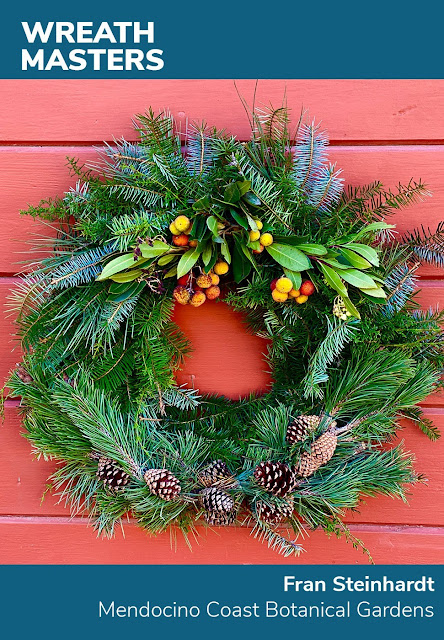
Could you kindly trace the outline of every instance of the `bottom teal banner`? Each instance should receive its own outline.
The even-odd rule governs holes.
[[[345,565],[297,566],[219,566],[148,566],[8,566],[0,566],[0,592],[1,628],[5,638],[63,638],[113,638],[115,633],[126,637],[171,639],[181,636],[196,638],[237,638],[272,639],[276,633],[294,639],[300,634],[313,634],[316,639],[322,633],[347,636],[358,633],[361,638],[417,638],[421,633],[441,636],[444,622],[442,589],[444,570],[442,565],[361,567]]]

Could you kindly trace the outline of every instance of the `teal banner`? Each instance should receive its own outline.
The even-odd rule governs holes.
[[[41,637],[47,639],[134,637],[141,638],[250,638],[268,640],[272,638],[325,637],[394,638],[441,637],[444,619],[442,586],[444,571],[442,566],[229,566],[4,566],[0,568],[0,580],[4,588],[0,603],[2,626],[5,638],[24,638]]]
[[[49,0],[42,2],[23,1],[16,3],[6,3],[2,8],[0,48],[0,78],[279,78],[443,78],[441,25],[437,3],[425,0],[411,11],[406,3],[377,1],[361,4],[345,0],[339,3],[321,1],[316,3],[288,2],[281,3],[225,1],[221,4],[198,0],[189,3],[167,2],[122,3],[115,0],[92,2],[80,0],[73,4]]]

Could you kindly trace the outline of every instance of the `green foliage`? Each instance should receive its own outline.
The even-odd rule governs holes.
[[[13,372],[8,383],[11,395],[20,396],[24,427],[36,455],[64,462],[51,477],[52,488],[74,513],[89,513],[99,534],[111,535],[130,512],[142,528],[155,534],[175,523],[187,538],[197,535],[196,524],[205,514],[199,499],[202,469],[213,460],[225,460],[232,476],[223,486],[234,502],[238,521],[252,526],[252,534],[287,557],[303,551],[297,541],[306,528],[320,527],[361,547],[341,521],[346,509],[357,509],[363,496],[382,494],[405,499],[405,487],[419,480],[401,446],[387,450],[379,446],[394,437],[401,417],[410,419],[433,441],[440,433],[416,405],[439,386],[444,360],[442,312],[417,308],[415,271],[422,260],[443,267],[443,224],[434,232],[422,229],[396,241],[384,217],[430,194],[420,181],[388,191],[379,183],[344,190],[338,170],[327,162],[327,138],[316,123],[299,122],[293,133],[286,105],[250,113],[252,136],[246,143],[201,123],[179,132],[170,113],[148,113],[137,118],[138,142],[117,141],[102,150],[98,163],[84,168],[71,158],[69,165],[78,182],[63,198],[45,200],[25,213],[47,221],[51,237],[37,241],[36,250],[51,254],[32,267],[10,299],[10,310],[17,316],[18,334],[24,353],[22,367]],[[220,397],[209,397],[175,382],[175,374],[191,350],[189,343],[173,320],[175,277],[202,269],[208,273],[219,258],[230,263],[225,303],[244,314],[247,329],[264,339],[264,358],[273,375],[273,386],[266,394],[233,401]],[[332,457],[309,478],[299,478],[286,499],[268,492],[254,480],[254,469],[260,462],[275,461],[294,467],[328,427],[334,429],[339,441]],[[312,280],[316,291],[305,304],[273,302],[269,284],[285,272],[297,290],[305,279]],[[143,478],[146,469],[168,469],[180,482],[180,496],[168,502],[150,492]],[[98,458],[105,456],[131,477],[123,490],[112,491],[98,477]],[[294,512],[287,522],[291,535],[260,518],[259,502],[273,508],[288,506],[287,498],[293,500]],[[321,415],[318,427],[299,443],[287,441],[287,425],[299,415]],[[168,227],[180,214],[190,219],[189,237],[195,246],[175,246]],[[271,233],[275,241],[263,252],[254,232]],[[339,320],[332,313],[340,294],[348,314]]]

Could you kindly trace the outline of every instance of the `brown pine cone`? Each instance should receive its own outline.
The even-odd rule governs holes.
[[[294,490],[296,479],[291,469],[285,463],[268,461],[266,462],[261,462],[256,468],[254,472],[254,477],[257,483],[267,491],[276,496],[282,497]]]

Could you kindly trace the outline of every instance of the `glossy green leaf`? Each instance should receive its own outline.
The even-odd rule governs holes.
[[[347,289],[339,276],[335,270],[329,266],[319,262],[319,265],[327,283],[343,297],[348,297],[348,293]]]
[[[251,271],[252,266],[251,262],[244,253],[239,243],[235,242],[233,249],[232,264],[233,272],[233,276],[236,283],[239,283],[248,276]]]
[[[284,272],[287,277],[292,281],[293,287],[294,289],[299,290],[300,287],[302,282],[302,277],[300,272],[294,271],[287,269],[284,268]]]
[[[147,243],[143,243],[139,245],[141,251],[144,258],[153,258],[162,255],[171,249],[171,246],[161,241],[155,240],[151,245]]]
[[[117,283],[125,283],[133,281],[141,276],[144,272],[140,269],[132,269],[132,270],[121,273],[116,274],[110,277],[109,279]]]
[[[224,201],[228,203],[235,203],[239,201],[242,195],[239,186],[238,182],[232,182],[225,187],[224,194]]]
[[[214,236],[218,236],[219,235],[218,222],[217,218],[213,216],[209,216],[206,221],[207,226],[213,234]]]
[[[116,257],[105,265],[102,271],[96,279],[97,281],[101,281],[105,280],[109,278],[113,275],[133,266],[135,266],[138,261],[134,261],[134,253],[132,252],[127,254]]]
[[[340,270],[340,277],[348,283],[355,287],[367,289],[371,289],[378,288],[378,286],[374,280],[368,275],[359,270],[355,269]]]
[[[121,293],[110,294],[107,299],[112,302],[117,303],[122,302],[136,295],[142,291],[146,284],[145,282],[136,282],[132,283],[128,283],[126,290],[119,292]]]
[[[242,196],[244,196],[249,190],[251,186],[251,181],[247,180],[242,180],[244,181],[237,181],[238,188],[241,195]]]
[[[169,254],[161,256],[157,261],[158,266],[165,266],[171,262],[178,257],[177,254]]]
[[[202,260],[205,266],[208,265],[211,259],[213,251],[213,246],[211,242],[208,242],[205,247],[202,253]]]
[[[221,245],[221,252],[227,263],[231,264],[231,255],[228,244],[227,244],[226,240],[224,240]]]
[[[249,229],[248,221],[247,221],[245,217],[240,214],[239,212],[232,208],[230,208],[230,213],[234,220],[242,227],[247,230]]]
[[[258,231],[258,229],[256,221],[253,217],[248,214],[246,214],[247,219],[250,229],[254,231]]]
[[[177,275],[177,269],[178,265],[175,265],[169,269],[163,277],[166,278],[172,277]]]
[[[363,288],[362,292],[371,297],[384,299],[387,297],[385,291],[380,287],[376,287],[378,288],[364,289]]]
[[[361,318],[360,314],[357,308],[356,307],[347,296],[343,296],[342,299],[347,311],[353,316],[359,319]]]
[[[392,229],[396,227],[396,225],[391,225],[384,222],[374,222],[367,225],[354,235],[352,239],[357,240],[362,237],[371,232],[377,232],[386,229]]]
[[[379,266],[379,259],[377,251],[374,248],[367,245],[354,243],[349,243],[345,246],[350,249],[351,249],[362,257],[370,262],[374,266]]]
[[[276,243],[274,243],[266,248],[267,251],[274,260],[283,267],[295,271],[303,271],[311,268],[312,266],[306,255],[294,246]]]
[[[211,202],[209,196],[205,196],[195,201],[193,205],[193,209],[196,211],[203,211],[209,209]]]
[[[201,253],[201,249],[198,247],[191,249],[182,255],[177,266],[177,277],[179,278],[186,274],[190,271],[197,261]]]
[[[298,249],[308,254],[318,256],[322,256],[328,253],[327,248],[321,245],[317,244],[298,244],[300,245],[295,245]]]
[[[261,205],[261,201],[259,197],[257,195],[250,191],[249,191],[243,195],[243,200],[249,204],[250,205],[255,207],[259,207]]]
[[[372,267],[371,263],[360,255],[353,251],[347,248],[341,247],[340,250],[341,254],[350,264],[352,266],[359,269],[366,269]]]

